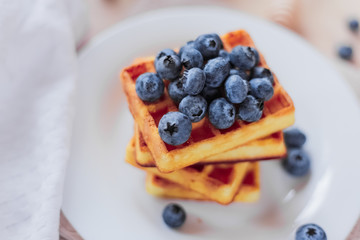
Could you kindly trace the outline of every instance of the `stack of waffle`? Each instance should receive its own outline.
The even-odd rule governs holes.
[[[146,72],[155,72],[154,65],[154,58],[137,59],[131,66],[125,68],[121,73],[121,79],[130,109],[135,121],[134,135],[127,147],[126,156],[127,162],[147,173],[146,184],[146,189],[150,194],[160,197],[188,199],[215,201],[222,204],[228,204],[234,201],[247,202],[255,202],[260,196],[260,179],[259,160],[278,159],[286,155],[286,151],[282,131],[294,123],[294,104],[274,74],[274,96],[264,104],[263,115],[258,122],[248,123],[237,120],[232,127],[224,130],[215,129],[206,117],[199,122],[192,124],[192,131],[189,140],[180,146],[171,146],[162,141],[159,135],[157,126],[162,116],[166,113],[172,111],[178,111],[177,105],[172,101],[167,92],[166,88],[163,96],[157,101],[153,103],[145,103],[136,95],[135,83],[138,76]],[[228,51],[238,45],[255,47],[252,40],[246,31],[241,30],[225,34],[222,38],[224,49]],[[261,54],[259,66],[269,68]]]

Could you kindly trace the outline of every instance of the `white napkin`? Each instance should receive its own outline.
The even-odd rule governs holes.
[[[77,0],[1,0],[0,5],[0,239],[58,239],[59,217],[66,164],[69,152],[69,143],[73,110],[72,97],[74,90],[76,78],[77,59],[76,52],[76,42],[84,32],[85,26],[85,9],[82,2]]]

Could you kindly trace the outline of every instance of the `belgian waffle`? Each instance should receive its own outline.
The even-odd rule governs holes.
[[[128,145],[126,151],[126,161],[132,165],[147,172],[154,174],[160,177],[176,183],[187,189],[190,189],[200,193],[207,197],[207,198],[222,204],[228,204],[232,202],[245,176],[250,163],[249,162],[230,164],[212,164],[195,166],[191,166],[169,173],[165,174],[158,171],[157,168],[143,168],[136,163],[135,141],[133,138]]]
[[[195,200],[210,200],[204,195],[192,190],[187,189],[176,183],[167,180],[156,175],[151,173],[147,173],[146,182],[146,191],[150,194],[157,197],[168,198],[188,199]],[[234,202],[255,202],[259,199],[260,193],[260,180],[259,163],[251,163],[244,179],[240,186],[238,191],[234,198]]]
[[[283,137],[283,133],[281,131],[270,135],[264,138],[252,141],[229,151],[211,156],[201,161],[196,164],[207,164],[228,163],[232,163],[248,161],[266,160],[283,158],[286,154],[286,149]],[[137,164],[143,167],[154,167],[156,166],[153,158],[147,146],[136,123],[134,136],[135,142],[136,157]]]
[[[176,105],[169,96],[166,89],[162,97],[156,103],[145,103],[137,96],[135,88],[135,83],[138,76],[146,72],[155,72],[153,58],[146,58],[138,60],[130,66],[122,70],[121,75],[122,85],[126,95],[130,110],[154,159],[159,171],[166,173],[174,171],[199,162],[205,158],[228,151],[253,140],[262,138],[288,127],[294,123],[294,106],[290,97],[282,87],[274,73],[274,96],[264,104],[263,116],[258,122],[248,123],[239,120],[234,123],[232,127],[224,130],[215,129],[206,117],[198,123],[194,123],[191,135],[188,141],[181,145],[177,146],[171,146],[163,142],[158,133],[158,124],[162,116],[169,111],[177,111],[178,109]],[[238,30],[224,35],[222,38],[225,50],[229,51],[234,47],[238,45],[242,45],[255,47],[253,42],[248,33],[243,30]],[[260,53],[260,61],[259,66],[269,68],[263,57]]]

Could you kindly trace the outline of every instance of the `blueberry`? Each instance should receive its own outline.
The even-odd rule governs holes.
[[[257,121],[261,118],[263,111],[263,102],[257,99],[251,95],[248,95],[245,99],[239,106],[237,117],[241,120],[248,122],[253,122]]]
[[[213,126],[218,129],[226,129],[230,127],[234,124],[235,120],[235,109],[233,105],[231,103],[227,102],[225,98],[219,98],[212,101],[209,107],[209,119]]]
[[[230,62],[230,53],[224,50],[220,50],[219,53],[219,57],[221,57]]]
[[[187,94],[184,90],[183,82],[179,79],[178,80],[171,82],[170,83],[168,86],[168,92],[170,97],[175,103],[179,103]]]
[[[156,66],[156,62],[162,57],[165,56],[176,55],[176,52],[171,49],[167,49],[169,48],[165,49],[164,49],[157,54],[155,58],[155,64]]]
[[[230,65],[228,61],[221,57],[217,57],[217,58],[209,60],[205,66],[204,71],[206,75],[206,84],[210,87],[219,87],[229,74],[230,69]]]
[[[298,129],[296,128],[292,128],[294,129],[291,129],[284,131],[284,136],[285,144],[290,148],[301,148],[304,144],[306,142],[306,138],[305,134]]]
[[[177,55],[173,54],[174,55],[168,55],[162,56],[157,62],[156,60],[155,67],[157,72],[161,78],[165,79],[172,80],[176,79],[179,75],[181,71],[182,67],[180,59]]]
[[[193,41],[188,41],[186,45],[182,46],[179,51],[179,54],[178,54],[181,58],[182,52],[186,49],[184,48],[189,48],[187,47],[191,48],[195,48],[195,42]]]
[[[243,79],[245,80],[249,80],[249,76],[246,72],[241,70],[241,71],[237,69],[231,69],[229,73],[231,75],[238,75]]]
[[[159,99],[162,95],[164,91],[164,83],[157,75],[153,73],[147,72],[148,73],[141,74],[136,80],[136,92],[140,99],[144,101],[151,102],[153,102]]]
[[[181,58],[181,62],[186,69],[190,69],[195,67],[200,68],[203,66],[203,58],[200,52],[197,50],[193,48],[189,47],[185,47],[182,52]]]
[[[255,48],[252,48],[253,51],[255,55],[255,66],[257,66],[259,64],[260,60],[260,56],[258,52]]]
[[[342,59],[347,60],[351,60],[352,58],[353,52],[352,47],[348,46],[341,46],[338,50],[338,54]]]
[[[349,27],[351,31],[356,32],[358,31],[359,27],[359,23],[357,19],[353,19],[351,20],[350,20],[348,24],[349,24]]]
[[[168,226],[171,228],[177,228],[181,227],[184,223],[186,219],[186,213],[184,209],[179,205],[178,204],[170,203],[164,209],[162,215],[162,217],[167,226]]]
[[[310,168],[310,160],[308,156],[303,150],[299,149],[290,149],[292,148],[288,149],[288,153],[287,157],[282,160],[282,164],[285,170],[290,174],[294,176],[299,177],[306,175],[309,172]]]
[[[215,33],[209,34],[212,36],[220,43],[220,49],[223,49],[223,43],[219,35]]]
[[[230,102],[235,104],[240,103],[244,101],[247,95],[248,91],[248,86],[246,81],[239,76],[237,75],[230,75],[225,82],[225,90],[226,96]]]
[[[215,99],[221,97],[221,94],[219,88],[213,88],[206,85],[205,86],[203,90],[202,89],[201,95],[209,102],[210,102]]]
[[[251,47],[243,46],[236,46],[232,51],[230,54],[230,59],[232,64],[237,67],[241,70],[249,70],[255,66],[257,61],[256,56],[255,49]]]
[[[167,143],[167,144],[177,146],[175,145],[180,145],[187,141],[189,138],[191,133],[192,127],[189,117],[182,113],[178,112],[168,112],[161,118],[159,124],[158,128],[159,134],[162,140]]]
[[[260,67],[255,67],[254,69],[253,67],[252,74],[252,78],[265,78],[269,79],[272,84],[274,84],[274,78],[270,70],[266,68]]]
[[[200,35],[195,41],[195,48],[199,50],[203,56],[203,57],[205,60],[213,58],[218,56],[220,48],[222,44],[217,37],[212,34],[203,34],[205,35]]]
[[[204,71],[199,68],[193,68],[185,72],[182,79],[184,87],[184,91],[188,94],[192,95],[196,95],[200,93],[203,89],[205,85],[205,81],[206,77]]]
[[[327,237],[325,232],[321,227],[316,224],[306,224],[299,227],[296,232],[296,240],[327,240]]]
[[[249,83],[250,89],[251,94],[256,97],[256,98],[265,100],[266,101],[270,100],[274,93],[274,90],[272,85],[270,81],[266,78],[253,78],[255,79],[251,79]]]
[[[183,98],[179,105],[179,111],[183,113],[189,117],[192,123],[193,122],[198,122],[204,118],[206,113],[207,107],[207,102],[203,97],[199,95],[197,96],[192,96],[190,95],[184,98]]]

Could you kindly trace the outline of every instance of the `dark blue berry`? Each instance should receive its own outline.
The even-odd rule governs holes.
[[[171,80],[177,79],[180,74],[182,67],[180,59],[178,56],[173,54],[174,55],[166,55],[162,57],[157,61],[156,60],[155,67],[157,72],[162,79],[166,79]]]
[[[262,101],[257,99],[251,95],[248,95],[245,99],[239,106],[237,114],[237,117],[241,120],[248,122],[253,122],[257,121],[261,118],[263,111],[263,103]]]
[[[179,79],[178,80],[171,82],[170,83],[168,86],[168,92],[170,97],[175,103],[179,103],[187,94],[184,90],[183,82]]]
[[[179,105],[179,111],[183,113],[189,117],[192,123],[193,122],[198,122],[204,118],[206,113],[207,107],[207,102],[203,97],[199,95],[197,96],[192,96],[190,95],[184,98],[183,98]]]
[[[259,64],[260,60],[260,56],[258,52],[255,48],[252,48],[253,51],[255,55],[255,66],[257,66]]]
[[[269,79],[272,84],[274,84],[274,79],[273,75],[269,69],[261,67],[255,67],[254,69],[253,67],[252,74],[252,78],[265,78]]]
[[[162,217],[167,226],[168,226],[171,228],[177,228],[181,227],[184,223],[186,219],[186,213],[184,209],[179,205],[178,204],[170,203],[164,209],[162,215]]]
[[[195,67],[200,68],[203,66],[203,58],[200,52],[194,48],[189,47],[185,47],[183,50],[181,57],[181,62],[186,69],[190,69]]]
[[[181,57],[182,54],[186,47],[187,48],[195,48],[195,42],[193,41],[188,41],[186,45],[182,46],[179,51],[179,54],[177,54]]]
[[[164,91],[164,82],[157,75],[153,73],[147,72],[148,73],[141,74],[136,80],[136,92],[140,99],[144,101],[151,102],[153,102],[159,99],[162,95]]]
[[[209,119],[213,126],[218,129],[226,129],[230,127],[234,124],[235,120],[235,109],[233,105],[231,103],[227,102],[225,98],[219,98],[212,101],[209,107]]]
[[[182,113],[178,112],[168,112],[161,118],[159,124],[158,128],[159,134],[162,140],[167,143],[167,144],[177,146],[175,145],[180,145],[187,141],[189,138],[191,133],[192,127],[189,117]]]
[[[206,77],[204,71],[199,68],[193,68],[185,72],[182,79],[184,87],[184,91],[188,94],[192,95],[196,95],[200,93],[203,89],[205,85],[205,83]]]
[[[282,160],[282,164],[285,170],[290,174],[294,176],[299,177],[306,175],[309,172],[310,168],[310,160],[308,156],[303,150],[299,149],[288,149],[288,153],[287,157]]]
[[[294,129],[291,129],[284,131],[284,137],[285,143],[288,148],[301,148],[304,144],[306,142],[306,138],[305,134],[298,129],[296,128],[292,128]]]
[[[255,79],[251,79],[249,83],[250,89],[251,94],[255,97],[259,99],[262,99],[266,101],[270,100],[274,93],[274,90],[272,85],[270,81],[266,78],[253,78]]]
[[[249,76],[245,71],[241,70],[241,71],[237,69],[231,69],[229,74],[232,75],[238,75],[243,79],[245,80],[249,80]]]
[[[359,23],[357,19],[353,19],[349,21],[349,27],[351,31],[356,32],[358,31],[359,27]]]
[[[155,66],[156,64],[156,63],[161,57],[166,56],[176,55],[176,52],[174,50],[170,49],[166,48],[168,49],[164,49],[162,50],[156,55],[155,60]]]
[[[220,50],[219,53],[219,57],[221,57],[230,62],[230,53],[224,50]]]
[[[199,36],[195,41],[195,48],[199,50],[203,56],[203,57],[205,60],[213,58],[218,56],[221,45],[222,45],[218,38],[212,34],[206,34]]]
[[[325,232],[319,225],[315,224],[306,224],[299,227],[296,232],[296,240],[327,240],[327,237]]]
[[[230,75],[225,82],[225,91],[227,99],[232,103],[236,104],[244,101],[247,95],[248,91],[248,86],[246,80],[242,79],[239,75]]]
[[[220,44],[220,49],[223,49],[223,43],[219,35],[215,33],[211,33],[210,35],[214,37]]]
[[[203,90],[202,89],[201,95],[209,102],[210,102],[215,99],[221,97],[220,89],[218,88],[213,88],[206,85],[205,86]]]
[[[219,87],[229,74],[230,70],[230,65],[228,61],[221,57],[217,57],[208,61],[204,68],[204,71],[206,75],[206,84],[210,87]]]
[[[230,59],[232,64],[241,70],[249,70],[256,66],[256,60],[257,62],[256,56],[255,49],[251,47],[243,46],[236,46],[232,51],[230,54]]]
[[[338,54],[342,59],[347,60],[351,60],[353,55],[353,52],[352,47],[348,46],[341,46],[338,50]]]

